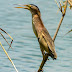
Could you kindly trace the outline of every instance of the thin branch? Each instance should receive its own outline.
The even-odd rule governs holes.
[[[63,14],[62,15],[62,16],[57,29],[55,34],[53,38],[53,41],[55,41],[57,35],[61,25],[63,20],[66,13],[67,5],[68,0],[66,0],[66,3]]]
[[[66,33],[63,37],[69,33],[72,32],[72,29]]]
[[[56,0],[55,1],[56,3],[59,9],[60,9],[60,8]]]
[[[72,7],[72,0],[68,0],[68,2]]]
[[[10,44],[9,44],[7,40],[0,31],[1,36],[4,38],[8,45],[12,48]]]
[[[12,49],[11,45],[13,41],[13,39],[7,32],[0,28],[0,30],[7,34],[12,40],[10,44],[9,45],[9,49],[11,47]],[[6,40],[6,42],[7,42],[7,41]]]
[[[16,67],[11,59],[6,51],[2,45],[0,41],[0,44],[6,55],[10,61],[16,71],[17,72],[18,72],[17,68]]]
[[[60,11],[63,13],[61,3],[59,1],[60,5],[60,8],[56,0],[55,1]]]

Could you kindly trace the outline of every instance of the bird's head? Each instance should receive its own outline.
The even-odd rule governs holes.
[[[38,7],[37,6],[33,4],[26,5],[16,4],[20,6],[26,6],[24,7],[14,7],[17,8],[23,8],[29,10],[32,14],[32,15],[36,14],[40,15],[40,11]]]

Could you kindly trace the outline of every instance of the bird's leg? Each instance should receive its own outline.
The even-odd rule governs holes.
[[[2,34],[0,33],[7,43],[8,43],[10,49],[10,46],[12,49],[11,45],[13,41],[13,39],[7,32],[0,28],[0,30],[7,34],[12,40],[10,44],[9,44]]]
[[[46,53],[48,52],[43,51],[43,59],[45,59],[45,56],[50,54]],[[49,60],[49,59],[48,58],[48,60]]]
[[[41,72],[44,65],[47,60],[49,55],[47,54],[49,53],[45,54],[40,66],[38,72]]]
[[[40,47],[42,54],[44,60],[44,58],[45,54],[43,49]]]
[[[48,59],[48,55],[49,57],[48,53],[44,53],[46,52],[41,48],[41,45],[40,47],[43,57],[43,59],[40,66],[38,70],[38,72],[42,72],[43,70],[42,69],[45,63]]]

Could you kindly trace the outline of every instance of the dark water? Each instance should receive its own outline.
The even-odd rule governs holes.
[[[22,9],[17,9],[13,7],[17,6],[13,4],[35,4],[39,7],[41,12],[42,18],[43,21],[45,26],[49,32],[52,37],[53,37],[59,22],[61,17],[61,13],[59,11],[58,15],[57,12],[58,8],[54,1],[50,0],[45,0],[47,1],[41,0],[0,0],[0,28],[4,29],[6,31],[13,37],[14,41],[12,45],[13,49],[9,49],[8,53],[11,58],[16,66],[19,72],[36,72],[38,69],[42,59],[41,51],[40,50],[39,45],[35,36],[32,30],[32,28],[31,13],[29,11]],[[72,32],[67,35],[63,37],[63,35],[69,31],[71,28],[72,30],[72,10],[67,9],[67,11],[66,15],[62,24],[59,32],[57,37],[55,41],[55,46],[58,57],[57,60],[53,61],[50,57],[50,61],[47,61],[43,69],[44,69],[44,72],[72,72]],[[0,72],[15,72],[15,71],[12,65],[6,56],[1,47],[0,48]],[[9,47],[5,41],[0,34],[0,40],[6,50],[8,50],[8,46]],[[9,37],[4,33],[1,31],[4,36],[5,36],[9,42],[11,41]]]

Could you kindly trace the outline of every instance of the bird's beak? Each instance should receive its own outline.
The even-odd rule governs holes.
[[[30,10],[31,6],[32,5],[26,5],[16,4],[14,5],[22,6],[26,6],[24,7],[14,7],[17,8],[22,8]]]

